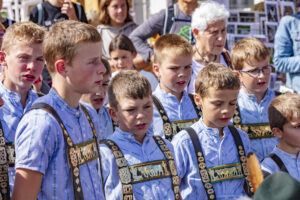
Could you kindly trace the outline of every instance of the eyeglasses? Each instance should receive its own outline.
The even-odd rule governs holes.
[[[241,70],[238,72],[244,72],[252,76],[257,77],[261,72],[265,75],[270,74],[272,65],[267,65],[261,68],[257,68],[252,70]]]

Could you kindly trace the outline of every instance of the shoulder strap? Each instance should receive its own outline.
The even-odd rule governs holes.
[[[77,10],[78,16],[78,21],[81,21],[82,14],[81,5],[79,2],[75,2],[76,7],[74,8]]]
[[[1,121],[0,122],[0,145],[1,161],[0,168],[1,166],[0,177],[0,193],[1,197],[5,200],[10,200],[10,188],[9,183],[8,166],[9,168],[8,161],[8,156],[7,154],[5,141],[3,127]]]
[[[214,189],[210,181],[207,168],[205,162],[202,149],[201,144],[197,135],[194,129],[190,127],[186,129],[185,129],[189,135],[191,139],[194,149],[198,164],[199,169],[199,173],[201,177],[201,180],[202,182],[207,195],[208,199],[212,200],[216,199],[216,197]]]
[[[103,143],[109,147],[113,154],[113,155],[118,167],[118,171],[121,183],[122,183],[122,186],[123,200],[133,200],[133,194],[132,175],[129,169],[128,164],[122,152],[119,147],[114,141],[110,140],[104,140]]]
[[[168,163],[167,167],[170,172],[171,172],[172,188],[174,194],[175,200],[179,200],[181,199],[179,186],[180,184],[180,177],[179,179],[174,159],[174,158],[171,152],[166,144],[163,139],[159,136],[153,136],[153,138],[156,143],[164,155]]]
[[[202,110],[200,109],[199,109],[194,100],[194,95],[192,94],[188,94],[189,97],[191,101],[196,112],[198,116],[198,118],[201,118],[202,114]]]
[[[165,19],[164,23],[163,34],[165,34],[169,33],[170,30],[173,23],[174,14],[175,10],[175,3],[174,5],[170,5],[166,8],[165,13]]]
[[[253,195],[253,191],[254,191],[251,184],[249,180],[249,176],[247,168],[246,163],[245,149],[240,135],[236,128],[235,127],[230,125],[228,127],[234,139],[235,144],[240,158],[240,162],[242,167],[243,175],[244,173],[246,183],[250,190],[248,195]],[[246,192],[248,193],[247,190]]]
[[[43,10],[42,3],[40,3],[37,5],[38,15],[38,25],[43,25],[44,18],[43,14]]]
[[[288,173],[289,173],[286,167],[283,162],[280,158],[280,157],[273,153],[267,156],[268,157],[269,157],[276,163],[280,170],[281,171]]]
[[[237,102],[236,108],[234,112],[233,119],[233,124],[236,125],[240,125],[242,122],[241,118],[240,111],[238,103]]]
[[[171,141],[173,136],[173,129],[171,125],[171,123],[162,105],[158,99],[155,95],[152,95],[153,102],[159,113],[163,122],[163,129],[165,137],[167,140]]]
[[[233,66],[232,65],[230,56],[228,52],[224,47],[223,50],[221,54],[222,54],[224,58],[226,63],[228,66],[229,67],[232,69],[233,69]]]
[[[79,167],[75,165],[75,167],[73,164],[70,159],[70,151],[75,149],[73,147],[74,145],[72,140],[67,132],[67,131],[61,119],[55,110],[49,105],[45,103],[35,103],[37,104],[33,104],[31,108],[26,112],[28,112],[31,110],[38,109],[42,109],[46,111],[52,115],[58,122],[62,130],[66,146],[66,151],[69,165],[72,175],[74,195],[74,199],[76,200],[80,200],[84,199],[81,185],[80,176],[79,177],[80,172]]]

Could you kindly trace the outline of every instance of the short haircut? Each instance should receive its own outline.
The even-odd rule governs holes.
[[[218,90],[231,89],[239,89],[240,87],[240,82],[239,78],[235,72],[234,72],[230,69],[222,64],[216,63],[211,62],[204,68],[199,72],[196,78],[195,83],[195,93],[200,95],[201,99],[202,98],[206,97],[208,93],[208,89],[211,88]]]
[[[111,0],[101,0],[100,3],[100,9],[99,24],[106,25],[110,25],[111,21],[110,23],[110,18],[108,14],[107,8],[110,4],[113,1]],[[133,20],[132,19],[132,18],[129,13],[129,7],[128,0],[125,0],[127,7],[127,16],[125,20],[125,23]]]
[[[223,4],[220,4],[216,2],[212,1],[208,1],[200,4],[201,5],[197,8],[196,8],[192,15],[192,20],[191,25],[192,29],[196,28],[200,33],[204,32],[208,26],[210,24],[216,21],[223,20],[227,23],[227,19],[229,18],[230,14]]]
[[[109,62],[108,63],[107,59],[103,58],[101,58],[101,62],[102,62],[106,70],[106,73],[105,71],[104,76],[107,75],[111,76],[111,68]]]
[[[120,34],[115,37],[114,37],[110,43],[109,48],[109,53],[110,53],[115,50],[123,50],[130,51],[132,53],[136,53],[136,50],[133,43],[132,42],[128,37],[122,34]]]
[[[193,54],[193,49],[191,45],[187,40],[180,36],[175,34],[165,34],[157,39],[154,44],[154,63],[161,64],[162,60],[163,60],[171,55],[174,56],[192,56]]]
[[[278,128],[282,130],[285,123],[287,123],[292,120],[296,117],[300,116],[300,95],[291,93],[287,93],[280,95],[273,99],[269,106],[268,110],[268,114],[269,122],[271,129],[274,128]]]
[[[231,50],[231,59],[232,65],[235,70],[242,70],[244,66],[245,63],[251,64],[252,60],[261,61],[266,59],[270,57],[270,53],[268,49],[264,44],[264,43],[259,40],[255,38],[250,37],[248,38],[244,38],[240,40],[237,41],[233,46]]]
[[[59,59],[63,59],[69,64],[71,64],[73,59],[76,55],[77,51],[77,45],[83,42],[101,42],[101,37],[99,33],[95,27],[91,25],[84,23],[76,21],[70,20],[66,20],[61,22],[55,23],[47,34],[45,40],[43,44],[43,53],[47,66],[49,72],[51,73],[55,72],[55,62]]]
[[[135,70],[122,70],[112,79],[108,88],[108,93],[109,105],[113,108],[117,109],[120,99],[126,97],[124,98],[142,99],[142,98],[151,96],[152,93],[150,84],[146,77],[145,77]]]
[[[8,27],[3,37],[1,50],[7,53],[9,52],[10,47],[14,45],[17,41],[22,41],[26,42],[39,44],[43,43],[46,32],[46,29],[32,22],[18,22]]]

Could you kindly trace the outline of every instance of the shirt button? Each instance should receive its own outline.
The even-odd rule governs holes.
[[[76,117],[78,117],[79,119],[80,115],[80,112],[79,111],[75,113]]]

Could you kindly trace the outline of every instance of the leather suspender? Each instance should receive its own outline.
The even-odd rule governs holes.
[[[11,199],[10,198],[10,194],[9,179],[8,170],[9,166],[8,161],[7,146],[5,142],[4,133],[1,121],[0,122],[0,152],[1,156],[0,161],[0,194],[1,198],[0,199],[7,200]]]
[[[69,166],[72,174],[72,178],[74,194],[74,199],[77,200],[82,200],[84,199],[81,185],[80,176],[80,171],[79,166],[81,163],[79,163],[75,153],[76,151],[74,147],[76,146],[73,142],[68,133],[61,119],[57,113],[50,105],[43,103],[35,103],[28,111],[35,109],[42,109],[46,111],[52,115],[58,122],[62,130],[63,135],[66,146],[66,150]],[[81,107],[83,110],[88,120],[90,125],[93,132],[93,142],[96,143],[97,153],[98,159],[101,160],[100,157],[97,136],[93,123],[86,109],[81,105]],[[101,175],[102,177],[102,173],[101,171]]]
[[[124,155],[119,147],[114,141],[110,140],[104,140],[103,143],[107,145],[111,150],[117,163],[119,176],[121,181],[122,185],[123,200],[133,200],[133,184],[140,182],[162,178],[170,177],[172,181],[172,189],[174,193],[175,200],[181,199],[179,188],[180,180],[178,176],[176,167],[173,156],[168,147],[160,136],[153,136],[156,143],[164,155],[167,160],[153,161],[130,166],[129,167]],[[158,162],[162,162],[164,170],[159,171],[164,175],[160,177],[154,175],[154,177],[149,179],[149,178],[145,180],[141,179],[142,180],[137,180],[136,175],[132,172],[133,170],[146,165],[150,165],[156,163],[160,163]],[[138,173],[141,178],[143,173]],[[153,171],[152,174],[156,174]]]
[[[173,134],[175,131],[178,132],[181,130],[173,130],[172,125],[172,124],[165,111],[161,103],[156,96],[152,95],[153,101],[153,102],[159,113],[163,122],[163,127],[165,138],[170,141],[171,141],[173,137]],[[198,108],[195,103],[192,95],[189,94],[189,98],[190,98],[193,104],[195,110],[198,116],[198,118],[200,118],[202,114],[201,110],[199,109]]]
[[[190,127],[186,129],[185,129],[189,135],[191,139],[195,152],[198,164],[200,177],[209,200],[213,200],[216,199],[215,191],[214,190],[209,173],[208,174],[208,169],[206,166],[205,159],[203,153],[202,147],[198,137],[194,129]],[[234,127],[230,126],[228,126],[233,137],[237,148],[237,151],[239,155],[241,165],[241,169],[244,175],[248,185],[251,187],[249,182],[248,173],[246,165],[246,159],[244,147],[242,141],[238,132]]]
[[[267,156],[268,157],[269,157],[276,163],[280,170],[281,171],[288,173],[289,173],[286,167],[283,162],[280,158],[280,157],[273,153]]]

